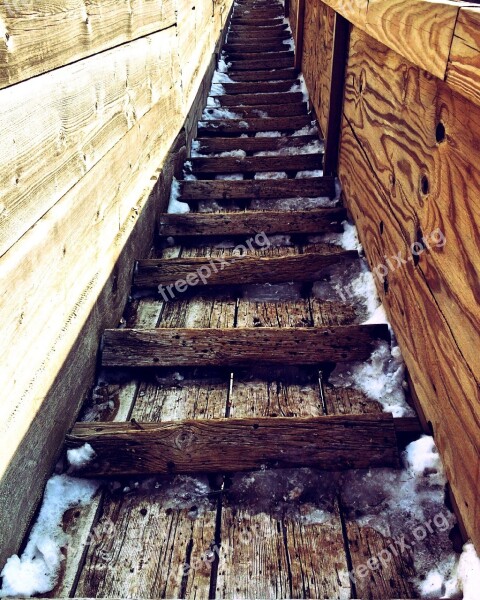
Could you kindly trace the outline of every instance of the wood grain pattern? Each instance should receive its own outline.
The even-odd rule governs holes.
[[[370,5],[370,0],[324,0],[324,3],[331,7],[336,12],[343,16],[349,21],[365,31],[367,20],[367,15]],[[382,0],[385,5],[389,3],[384,0]]]
[[[279,92],[289,92],[294,84],[290,79],[286,81],[260,82],[224,83],[220,85],[220,89],[214,88],[210,95],[213,97],[221,96],[224,94],[271,94]],[[250,101],[249,103],[254,104],[255,102]],[[298,96],[294,99],[298,101]],[[238,104],[238,97],[236,101]]]
[[[478,255],[480,212],[478,201],[480,174],[470,158],[475,154],[480,120],[477,107],[452,92],[446,84],[433,79],[359,30],[354,30],[347,76],[345,115],[342,132],[341,178],[350,208],[356,220],[372,268],[385,262],[385,256],[401,255],[407,263],[388,274],[388,286],[378,286],[398,338],[418,396],[427,418],[432,424],[436,442],[445,464],[446,472],[471,536],[480,543],[474,524],[478,521],[479,504],[476,488],[480,471],[478,432],[480,417],[478,358],[474,349],[479,346],[478,306],[480,297]],[[437,229],[442,232],[447,242],[423,253],[415,266],[411,245]],[[446,134],[437,143],[439,121],[443,123]],[[429,180],[427,193],[421,183],[425,176]]]
[[[233,105],[228,109],[240,119],[275,117],[291,117],[295,116],[306,115],[308,111],[307,104],[302,101],[297,103],[292,103],[268,105],[255,105],[249,106]],[[244,81],[253,81],[257,80],[256,72],[250,72],[249,77]],[[207,114],[215,115],[215,108],[205,108]],[[272,76],[269,71],[259,73],[266,74],[266,79],[270,80]]]
[[[381,325],[353,325],[339,328],[298,328],[294,330],[249,328],[232,330],[182,329],[126,330],[128,329],[108,330],[104,333],[102,362],[104,366],[128,366],[139,367],[193,365],[200,366],[215,366],[288,363],[289,364],[315,364],[326,361],[338,361],[363,360],[369,357],[378,339],[388,339],[388,327]]]
[[[284,69],[271,69],[263,70],[241,71],[229,71],[229,77],[235,82],[246,82],[269,81],[275,81],[296,80],[298,77],[298,71],[290,68]]]
[[[204,200],[252,199],[271,199],[295,197],[322,197],[327,196],[331,198],[335,197],[335,177],[312,177],[303,179],[281,180],[268,180],[268,187],[263,180],[219,180],[211,181],[205,180],[189,181],[183,181],[181,185],[181,200],[188,203]]]
[[[287,90],[283,92],[275,93],[269,92],[270,88],[270,84],[266,83],[268,90],[262,94],[260,91],[256,92],[252,88],[249,93],[240,93],[233,95],[217,95],[217,99],[223,106],[250,105],[267,105],[277,103],[294,103],[303,102],[303,96],[301,92],[290,92]]]
[[[175,24],[175,0],[149,0],[145,2],[134,2],[130,4],[110,0],[99,2],[95,0],[27,0],[1,3],[0,18],[5,33],[0,38],[0,89],[41,74],[159,31]]]
[[[480,106],[480,8],[465,7],[460,9],[455,29],[446,76],[446,81],[452,89],[461,94],[476,104]]]
[[[327,134],[330,94],[330,83],[332,67],[333,41],[333,35],[335,15],[335,11],[325,4],[314,0],[306,0],[302,69],[309,92],[309,97],[315,111],[324,138]]]
[[[90,443],[96,453],[95,460],[84,468],[86,476],[106,475],[110,476],[167,473],[231,472],[258,469],[267,464],[274,468],[308,466],[329,470],[378,467],[399,467],[399,458],[395,430],[391,414],[376,415],[300,417],[206,419],[153,423],[77,423],[66,439],[69,447]]]
[[[175,284],[178,280],[196,276],[197,285],[233,285],[268,282],[273,283],[280,283],[292,281],[317,281],[321,276],[322,270],[334,264],[339,264],[343,261],[358,258],[358,253],[354,251],[345,251],[341,253],[322,254],[318,253],[308,253],[296,256],[276,257],[248,256],[239,256],[218,260],[209,258],[147,259],[138,262],[134,278],[134,287],[154,288],[163,285]],[[200,272],[204,273],[206,268],[211,274],[202,282],[196,274]]]
[[[170,124],[164,124],[161,129],[175,128],[182,118],[180,91],[174,79],[174,73],[179,70],[175,31],[169,29],[158,34],[133,42],[113,51],[107,52],[5,90],[0,91],[2,110],[0,119],[0,257],[83,177],[158,103],[173,116]],[[41,110],[43,117],[41,127],[36,120]]]
[[[290,234],[299,233],[319,233],[326,230],[331,230],[334,224],[340,224],[346,214],[343,208],[336,209],[318,209],[309,211],[281,212],[274,211],[264,212],[257,211],[233,213],[188,213],[180,215],[161,215],[159,219],[159,235],[166,236],[243,235],[253,235],[263,232],[268,235],[278,233]]]
[[[313,142],[318,142],[318,136],[314,135],[305,135],[307,136],[281,137],[254,137],[250,138],[242,137],[231,138],[209,137],[211,138],[202,137],[198,138],[198,151],[203,154],[216,153],[220,153],[225,151],[240,150],[247,152],[281,151],[287,148],[302,148]]]

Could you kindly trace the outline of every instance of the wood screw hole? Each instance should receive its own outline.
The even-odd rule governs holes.
[[[430,189],[429,186],[429,180],[427,176],[425,175],[423,175],[421,179],[421,191],[423,195],[428,195]]]
[[[444,125],[441,121],[437,124],[436,131],[436,140],[439,144],[445,141],[446,137],[446,130]]]

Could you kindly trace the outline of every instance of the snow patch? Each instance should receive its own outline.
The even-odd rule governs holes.
[[[269,137],[282,137],[282,133],[278,131],[268,131],[266,132],[257,132],[255,135],[255,137],[259,138],[264,137],[262,138]]]
[[[65,475],[54,475],[47,483],[41,508],[37,520],[32,529],[28,543],[21,557],[14,555],[8,559],[1,573],[3,580],[3,585],[0,591],[0,597],[31,596],[35,594],[41,594],[51,591],[56,584],[64,556],[62,552],[62,546],[67,540],[62,528],[62,517],[67,510],[76,507],[84,506],[91,501],[99,486],[98,482],[82,479],[78,479]]]
[[[243,174],[241,173],[233,173],[229,174],[220,174],[215,176],[216,181],[217,180],[243,180],[244,178]]]
[[[304,178],[322,177],[323,175],[323,170],[318,169],[316,170],[312,170],[298,171],[295,178],[297,179]]]
[[[180,201],[178,199],[181,193],[180,189],[180,185],[177,179],[173,177],[172,183],[170,199],[167,212],[170,214],[182,214],[190,212],[189,204]]]
[[[283,172],[259,172],[255,174],[254,179],[258,180],[273,179],[288,179],[287,173]]]
[[[94,450],[90,444],[87,443],[79,448],[67,449],[67,459],[70,465],[76,469],[79,469],[84,467],[88,464],[95,458],[96,454]]]
[[[345,220],[342,224],[344,228],[344,232],[340,239],[340,245],[346,250],[355,250],[359,252],[359,253],[363,253],[363,247],[359,241],[357,227],[353,224]]]
[[[240,115],[237,114],[226,108],[220,107],[221,108],[211,107],[206,107],[202,114],[202,120],[207,120],[230,119],[239,119]]]

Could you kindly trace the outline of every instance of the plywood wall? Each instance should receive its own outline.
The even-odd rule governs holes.
[[[398,339],[421,404],[443,458],[447,476],[470,534],[480,548],[479,533],[475,526],[479,519],[478,483],[480,479],[480,376],[478,353],[480,346],[480,262],[478,258],[480,235],[480,167],[475,159],[480,131],[480,108],[454,92],[447,84],[431,76],[359,29],[353,28],[347,71],[340,162],[340,178],[348,205],[354,217],[371,267],[382,273],[378,265],[387,265],[388,272],[383,280],[377,278],[377,286]],[[414,254],[423,238],[430,239],[430,247],[418,257]],[[391,269],[387,262],[390,257],[395,268]]]
[[[0,9],[0,78],[0,224],[0,364],[3,393],[0,408],[0,562],[17,549],[65,431],[73,421],[91,381],[101,329],[117,324],[127,295],[133,263],[151,242],[157,212],[164,207],[172,166],[167,160],[175,143],[186,145],[180,134],[189,111],[210,85],[203,80],[214,64],[212,54],[231,5],[231,0],[150,0],[126,2],[111,1],[39,0],[3,4]]]

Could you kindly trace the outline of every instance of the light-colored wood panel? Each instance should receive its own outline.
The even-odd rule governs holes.
[[[349,21],[360,28],[365,29],[367,20],[367,12],[369,8],[369,0],[325,0],[325,4],[329,5],[333,9]]]
[[[2,421],[1,433],[8,449],[2,456],[0,472],[4,470],[24,434],[81,329],[131,232],[154,184],[149,180],[163,160],[183,120],[177,109],[173,87],[171,95],[163,97],[129,132],[113,150],[101,161],[18,242],[1,260],[2,319],[5,324],[1,349],[2,380],[6,382],[5,397],[9,399],[1,404]],[[173,117],[159,126],[166,111]]]
[[[180,111],[180,91],[175,78],[179,67],[174,28],[159,33],[12,87],[0,92],[1,113],[0,120],[0,256],[17,240],[112,149],[115,145],[157,102],[171,99],[169,105],[174,116]]]
[[[134,0],[130,2],[119,2],[115,0],[10,0],[0,5],[0,18],[2,34],[0,38],[0,89],[114,47],[172,26],[176,22],[175,8],[176,0]]]
[[[459,13],[452,44],[448,66],[446,81],[453,89],[471,100],[476,104],[480,106],[480,8],[462,8]]]
[[[369,0],[366,27],[366,32],[418,66],[439,78],[444,79],[456,21],[459,9],[459,3],[451,0]]]
[[[388,284],[377,286],[398,339],[418,397],[427,418],[430,422],[464,521],[475,543],[480,543],[475,525],[478,521],[479,506],[477,488],[480,471],[478,436],[480,404],[477,359],[474,348],[478,348],[478,228],[479,222],[478,201],[479,177],[471,157],[475,155],[476,133],[480,120],[477,108],[385,47],[358,30],[354,30],[348,67],[345,112],[342,133],[340,176],[348,203],[359,228],[361,240],[372,268],[385,263],[385,257],[401,256],[406,262],[388,273]],[[446,236],[446,244],[423,253],[415,267],[410,244],[418,241],[420,230],[426,237],[437,228]],[[436,136],[443,132],[437,128],[439,120],[445,124],[446,136],[437,146]],[[429,194],[419,191],[423,174],[429,178]]]

